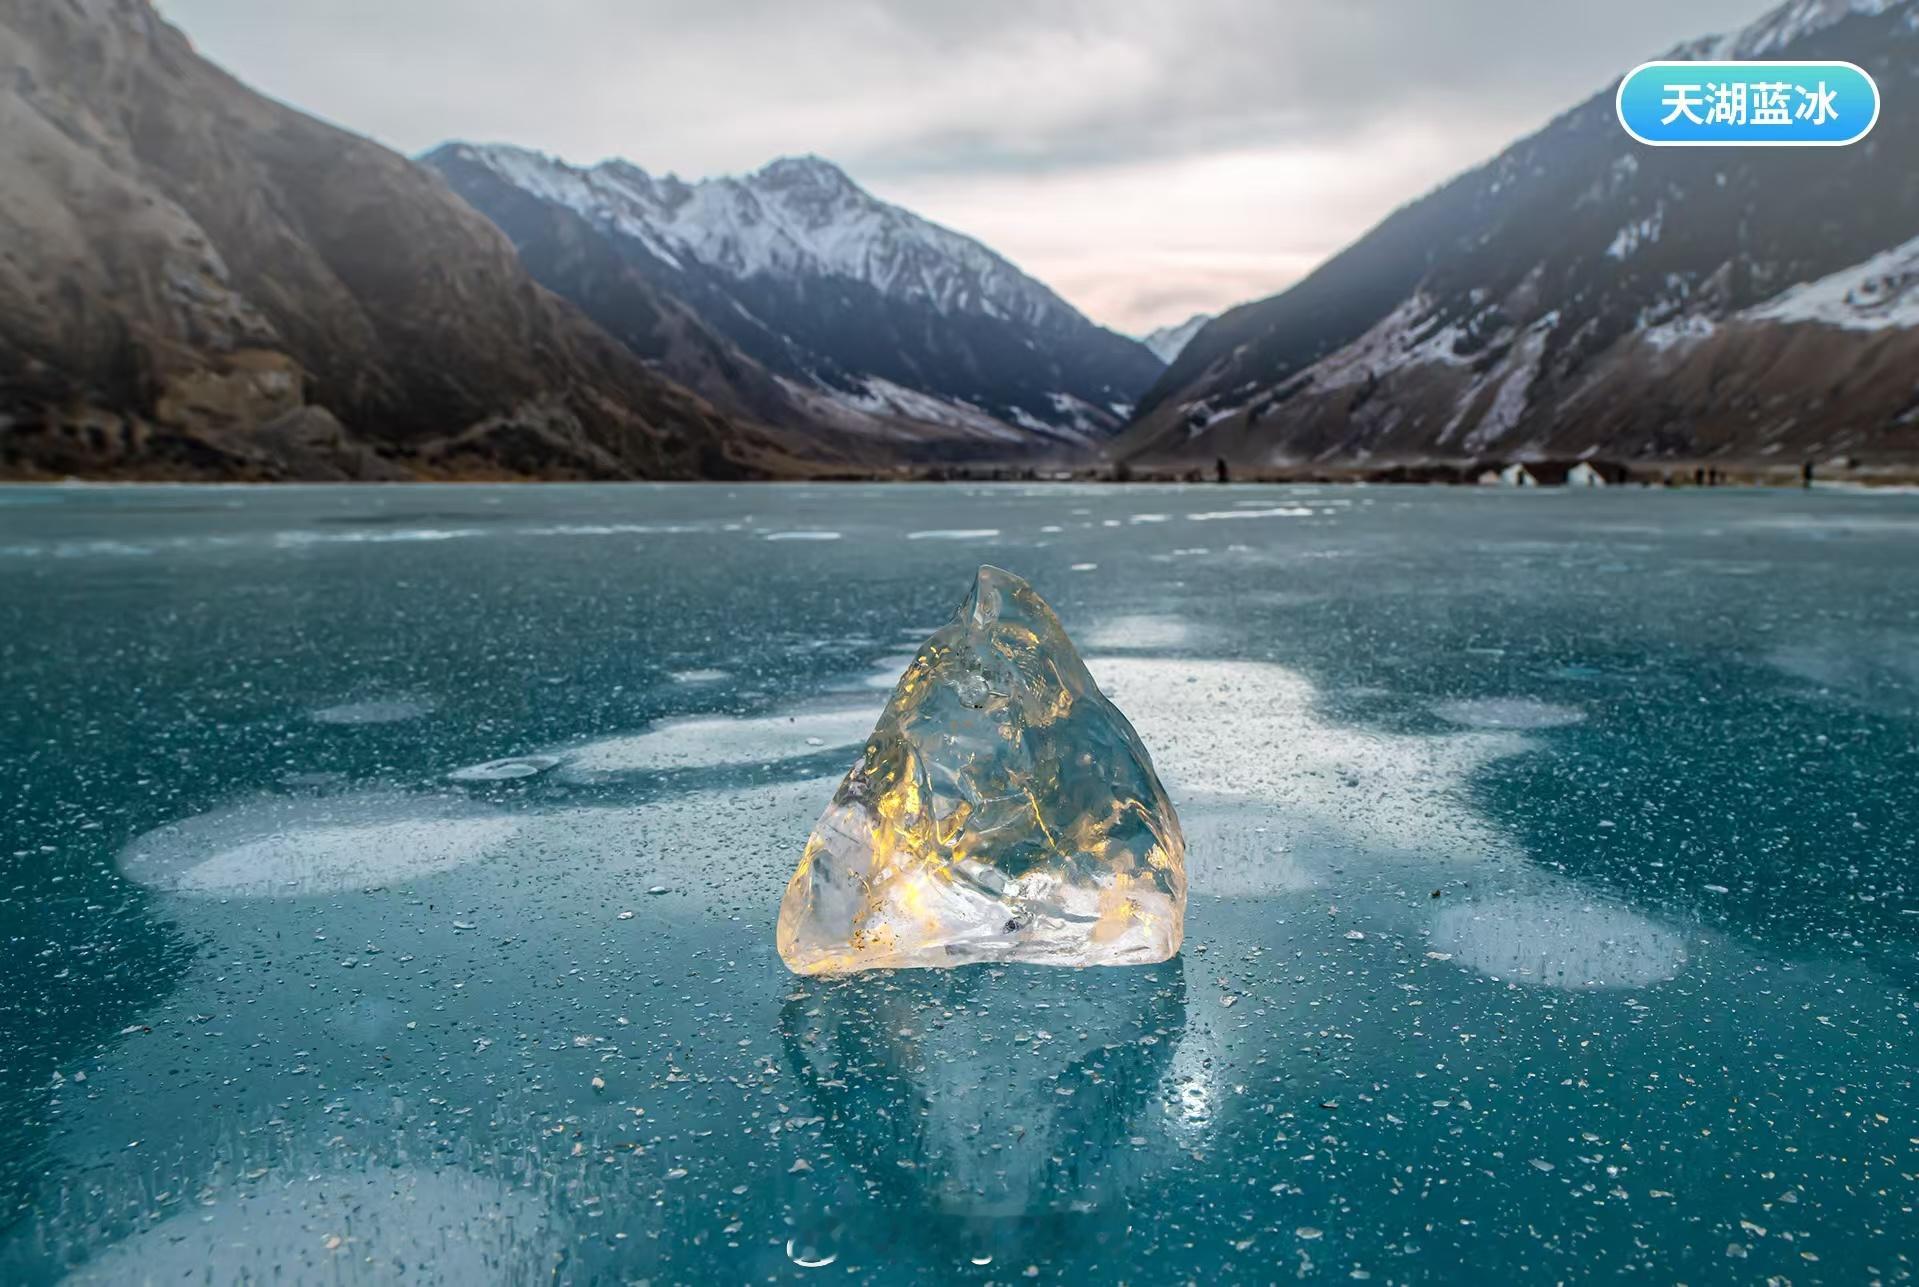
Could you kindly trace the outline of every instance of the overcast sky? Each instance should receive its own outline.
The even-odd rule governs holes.
[[[1132,332],[1275,292],[1401,205],[1686,38],[1739,27],[1766,8],[1763,0],[1316,0],[540,0],[158,0],[203,52],[261,90],[411,154],[450,139],[514,142],[585,164],[615,155],[688,178],[749,170],[778,155],[815,152],[840,164],[871,191],[980,239],[1048,283],[1101,323]]]

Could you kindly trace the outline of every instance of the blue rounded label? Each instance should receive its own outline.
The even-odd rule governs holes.
[[[1864,138],[1879,118],[1879,89],[1869,74],[1851,62],[1684,61],[1643,63],[1621,80],[1615,100],[1620,125],[1636,140],[1654,146],[1843,146]]]

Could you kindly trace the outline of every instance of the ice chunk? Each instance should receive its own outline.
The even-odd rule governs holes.
[[[814,829],[781,904],[776,941],[782,958],[795,973],[834,973],[868,968],[949,966],[977,961],[1019,961],[1071,965],[1151,963],[1171,958],[1181,946],[1186,893],[1184,842],[1177,816],[1133,727],[1096,686],[1053,611],[1023,579],[988,565],[953,621],[936,632],[909,663],[865,748]]]

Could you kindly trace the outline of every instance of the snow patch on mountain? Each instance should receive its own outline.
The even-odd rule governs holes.
[[[972,404],[935,397],[878,377],[867,377],[862,393],[838,393],[835,398],[848,408],[877,416],[890,416],[971,431],[976,435],[1013,442],[1020,442],[1023,436],[984,410]]]
[[[1710,318],[1697,314],[1685,314],[1655,325],[1646,327],[1640,332],[1640,339],[1646,344],[1662,352],[1686,349],[1707,339],[1716,331],[1716,325]]]
[[[1817,280],[1793,287],[1742,314],[1747,319],[1820,324],[1854,330],[1870,330],[1919,326],[1919,238],[1915,238],[1857,264]]]
[[[1141,337],[1139,341],[1164,363],[1171,364],[1200,330],[1213,319],[1214,313],[1197,313],[1182,322],[1158,328]]]
[[[1683,58],[1715,60],[1763,58],[1808,35],[1835,24],[1855,14],[1870,16],[1882,14],[1899,0],[1798,0],[1773,10],[1740,30],[1717,37],[1710,37],[1683,45],[1674,53]]]
[[[1500,382],[1490,407],[1464,441],[1469,449],[1477,450],[1498,441],[1514,429],[1525,414],[1546,341],[1557,320],[1556,312],[1534,324],[1511,350],[1498,377]]]
[[[1456,351],[1466,332],[1455,322],[1442,323],[1431,300],[1416,292],[1357,340],[1310,367],[1312,387],[1328,389],[1368,383],[1400,369],[1433,363],[1463,367],[1469,360]]]
[[[1067,434],[1091,444],[1103,435],[1104,426],[1110,423],[1105,413],[1092,404],[1069,393],[1053,392],[1048,397],[1057,418],[1049,427],[1049,432],[1056,435]]]
[[[1623,262],[1641,247],[1658,241],[1662,230],[1664,210],[1662,206],[1648,216],[1627,224],[1618,231],[1604,253],[1608,258]]]

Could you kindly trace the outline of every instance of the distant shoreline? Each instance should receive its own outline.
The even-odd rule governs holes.
[[[597,479],[484,476],[392,480],[211,478],[138,476],[0,476],[0,488],[203,487],[243,488],[539,486],[694,486],[753,487],[783,485],[892,484],[907,486],[946,484],[1044,484],[1176,486],[1263,485],[1484,487],[1489,490],[1526,490],[1532,487],[1483,482],[1460,471],[1424,466],[1392,466],[1373,470],[1233,471],[1222,481],[1214,471],[1145,467],[1119,475],[1112,470],[1029,469],[1010,467],[926,467],[909,470],[837,471],[804,476],[709,479]],[[1608,487],[1712,490],[1727,487],[1802,490],[1805,485],[1797,468],[1664,462],[1627,466],[1628,476]],[[1919,465],[1816,470],[1812,490],[1852,494],[1919,494]],[[1606,490],[1575,483],[1558,482],[1539,485],[1544,490]],[[1718,471],[1701,481],[1699,470]]]

